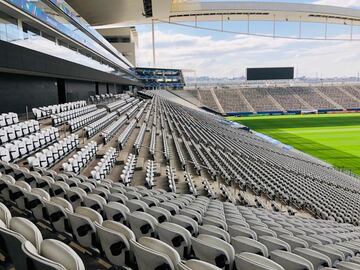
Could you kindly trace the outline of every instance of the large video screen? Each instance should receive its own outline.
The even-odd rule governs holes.
[[[247,80],[279,80],[294,79],[294,67],[273,67],[269,68],[247,68]]]

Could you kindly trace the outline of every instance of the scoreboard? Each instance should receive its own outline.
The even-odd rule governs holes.
[[[272,67],[268,68],[247,68],[246,72],[247,76],[247,80],[251,81],[252,80],[281,80],[294,79],[294,67]]]

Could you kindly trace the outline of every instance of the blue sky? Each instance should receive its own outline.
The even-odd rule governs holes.
[[[194,70],[197,76],[226,77],[244,76],[246,67],[275,66],[294,66],[298,76],[319,77],[356,76],[360,70],[360,41],[315,41],[259,37],[196,29],[188,27],[162,23],[156,25],[156,52],[157,66],[177,68]],[[137,52],[137,65],[146,66],[152,65],[151,25],[141,25],[136,27],[139,33],[139,46]],[[277,0],[276,2],[311,3],[334,5],[345,7],[360,8],[360,0]],[[290,36],[296,36],[299,28],[298,23],[277,23],[276,28],[277,35]],[[324,26],[319,24],[308,24],[303,26],[303,37],[321,37],[324,32]],[[328,37],[350,36],[350,27],[342,25],[338,26],[328,26]],[[268,23],[251,23],[250,28],[252,33],[272,33],[272,25]],[[225,30],[241,32],[247,32],[247,24],[239,22],[229,22],[223,25]],[[199,27],[220,28],[220,23],[215,22],[211,23],[199,23]],[[352,37],[360,39],[360,27],[354,27]],[[262,0],[268,2],[275,2],[271,1]]]

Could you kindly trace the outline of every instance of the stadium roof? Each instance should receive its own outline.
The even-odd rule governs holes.
[[[152,19],[169,22],[202,21],[219,21],[223,20],[232,21],[295,21],[325,23],[329,23],[351,25],[360,25],[360,10],[354,9],[322,5],[308,4],[282,3],[230,1],[228,2],[206,2],[182,0],[112,0],[102,1],[99,9],[99,0],[87,0],[85,5],[82,0],[68,0],[67,2],[74,8],[91,24],[95,26],[109,25],[124,26],[134,25],[138,24],[151,23]]]

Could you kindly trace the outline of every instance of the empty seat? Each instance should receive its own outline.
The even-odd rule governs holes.
[[[228,243],[220,239],[213,236],[201,234],[196,238],[192,237],[192,244],[195,255],[199,259],[207,262],[217,266],[222,269],[232,269],[234,261],[235,252],[233,247]]]
[[[252,253],[244,252],[235,256],[235,264],[237,269],[242,269],[261,270],[285,270],[282,266],[271,260],[262,256]]]
[[[130,240],[136,241],[134,233],[128,228],[119,222],[107,220],[102,223],[102,225],[95,223],[96,228],[100,243],[103,250],[108,260],[114,265],[119,266],[130,265],[132,259],[130,251]]]
[[[284,267],[284,269],[291,270],[314,270],[312,263],[308,260],[296,254],[290,252],[279,250],[275,250],[270,253],[270,258],[275,262]]]
[[[7,226],[5,227],[9,227],[10,225],[10,221],[12,217],[11,213],[7,207],[2,203],[0,203],[0,220]]]
[[[27,270],[27,262],[26,257],[22,249],[22,245],[27,241],[31,243],[34,248],[36,252],[40,252],[41,243],[43,239],[41,234],[39,230],[33,223],[26,219],[17,217],[11,219],[9,229],[0,228],[0,237],[3,241],[4,246],[1,247],[2,250],[5,250],[6,254],[10,257],[12,263],[16,269],[23,269]]]
[[[257,234],[252,230],[248,228],[238,225],[231,225],[233,226],[229,226],[229,232],[230,236],[234,237],[237,236],[242,236],[254,239],[255,240],[257,240]]]
[[[300,238],[294,236],[286,235],[279,235],[279,239],[280,239],[286,242],[290,245],[292,250],[299,247],[302,248],[307,248],[309,247],[308,243],[304,240]]]
[[[25,203],[27,210],[31,211],[36,220],[45,220],[48,218],[45,211],[46,207],[45,201],[46,202],[50,201],[50,195],[45,191],[41,189],[36,188],[32,188],[31,192],[25,192],[26,204]]]
[[[203,261],[192,259],[193,260],[188,260],[184,262],[181,262],[179,263],[177,268],[180,270],[219,270],[221,269],[213,265]]]
[[[205,234],[214,236],[219,238],[229,243],[230,243],[230,237],[229,233],[222,229],[218,227],[211,225],[201,225],[203,226],[199,226],[199,233],[201,234]]]
[[[30,246],[28,241],[24,246],[24,252],[27,256],[27,261],[32,263],[28,263],[29,269],[53,269],[76,270],[85,270],[85,267],[81,259],[72,248],[65,244],[59,241],[52,239],[47,239],[41,242],[41,248],[39,253]],[[51,267],[57,267],[55,268],[48,268]],[[62,268],[57,268],[59,266]]]
[[[268,250],[266,246],[260,242],[250,238],[240,236],[236,236],[231,238],[231,243],[236,253],[249,252],[260,255],[266,257],[268,257]]]
[[[157,231],[159,239],[171,246],[177,251],[182,258],[186,258],[190,255],[191,247],[191,235],[189,231],[179,225],[172,223],[168,222],[164,222],[162,223],[157,225]]]
[[[146,210],[149,206],[144,202],[137,199],[128,199],[130,200],[126,201],[126,205],[129,209],[130,211],[131,212],[137,211],[146,212]]]
[[[159,223],[165,222],[169,222],[171,219],[171,213],[167,210],[161,207],[153,206],[155,207],[150,207],[146,209],[146,212],[150,214],[157,219]]]
[[[125,223],[126,219],[127,221],[127,216],[130,212],[129,208],[126,206],[120,203],[116,202],[110,202],[106,205],[104,205],[104,211],[106,216],[108,220],[113,220],[121,223]]]
[[[345,259],[345,255],[340,251],[331,247],[329,247],[322,245],[315,245],[310,248],[321,253],[329,257],[333,265],[339,262],[340,261],[344,261]]]
[[[177,265],[180,263],[181,259],[178,253],[167,244],[159,240],[153,238],[145,237],[141,237],[138,242],[130,241],[131,248],[134,252],[139,270],[151,270],[162,269],[175,270]]]
[[[101,215],[96,211],[90,208],[84,207],[78,207],[74,213],[68,213],[68,215],[72,230],[74,236],[79,243],[81,245],[85,247],[95,249],[93,250],[98,250],[97,246],[96,237],[95,238],[96,233],[95,222],[101,225],[103,223],[103,219]]]
[[[179,215],[172,216],[171,221],[172,222],[181,226],[185,228],[194,236],[196,236],[198,233],[198,227],[199,227],[197,222],[191,218],[187,216],[181,215],[177,214]]]
[[[280,250],[287,251],[291,252],[291,248],[289,244],[282,240],[274,237],[266,236],[260,236],[258,240],[258,241],[266,246],[268,250],[268,252],[271,252],[275,250]]]
[[[156,234],[156,226],[159,222],[154,217],[147,213],[135,211],[129,214],[128,215],[128,220],[130,227],[134,233],[137,239],[140,239],[141,237],[148,236],[155,236]]]
[[[45,201],[46,209],[48,214],[48,218],[51,224],[56,231],[60,233],[64,233],[66,234],[71,232],[70,224],[69,223],[68,218],[68,214],[74,211],[71,204],[66,200],[62,198],[55,197],[51,197],[50,201]]]
[[[331,259],[327,256],[322,253],[319,252],[311,249],[303,248],[297,248],[292,252],[308,260],[313,264],[314,268],[315,269],[319,269],[322,267],[331,267],[332,265]]]

